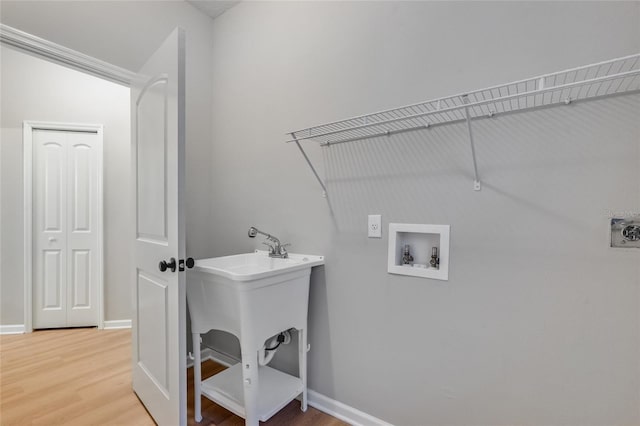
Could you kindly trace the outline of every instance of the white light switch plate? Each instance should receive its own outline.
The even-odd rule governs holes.
[[[368,215],[368,238],[382,238],[381,229],[381,215]]]

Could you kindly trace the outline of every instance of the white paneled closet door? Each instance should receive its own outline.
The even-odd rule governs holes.
[[[34,130],[33,137],[33,329],[82,326],[97,326],[99,321],[98,297],[100,272],[98,242],[98,200],[100,196],[98,183],[100,139],[97,133],[42,130]]]

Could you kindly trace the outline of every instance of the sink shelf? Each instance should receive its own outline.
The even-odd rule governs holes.
[[[304,391],[304,386],[301,379],[279,371],[267,366],[259,367],[258,404],[258,417],[260,421],[266,421]],[[243,379],[241,364],[237,364],[202,382],[202,394],[213,401],[239,416],[245,418]]]

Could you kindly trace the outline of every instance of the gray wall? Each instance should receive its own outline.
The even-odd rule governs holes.
[[[4,1],[0,2],[0,22],[130,70],[138,70],[147,58],[177,25],[187,31],[186,66],[187,70],[186,123],[187,250],[189,255],[196,257],[206,257],[211,241],[210,201],[201,194],[209,194],[211,143],[211,57],[212,53],[211,20],[184,1],[134,1],[126,2],[98,1],[85,2],[63,1]],[[22,323],[22,289],[13,286],[8,290],[3,278],[2,291],[2,313],[0,325]],[[130,294],[121,293],[115,298],[107,297],[107,320],[129,319],[131,314]],[[3,227],[2,234],[2,248],[3,264],[0,268],[5,275],[5,256],[11,256],[11,266],[21,265],[22,258],[5,236]],[[21,171],[16,168],[20,164],[11,164],[11,169],[5,169],[6,163],[3,152],[2,186],[12,185],[12,180],[19,178]],[[127,191],[129,164],[127,149],[119,164],[125,168],[117,184],[122,191]],[[129,266],[125,259],[115,257],[110,268],[114,277]],[[14,105],[3,103],[3,108],[10,111]],[[121,206],[123,213],[129,208],[128,204]],[[107,235],[107,239],[120,238]],[[6,218],[3,211],[3,225]],[[20,217],[20,212],[13,214]],[[6,210],[3,199],[2,206]]]
[[[334,147],[324,152],[309,143],[312,159],[326,164],[330,195],[327,201],[294,146],[283,144],[285,131],[640,51],[638,3],[406,3],[396,2],[310,3],[242,2],[213,23],[183,2],[1,2],[2,22],[130,69],[136,69],[159,41],[178,23],[188,32],[187,155],[187,242],[190,255],[205,257],[249,251],[260,242],[246,239],[246,228],[254,224],[293,243],[293,252],[326,254],[328,263],[314,274],[310,304],[310,388],[398,425],[539,424],[640,424],[640,318],[640,271],[638,254],[606,250],[606,222],[611,212],[640,212],[638,97],[633,96],[503,117],[477,123],[477,146],[483,192],[472,192],[470,161],[464,128],[457,126]],[[444,223],[452,226],[450,281],[442,282],[386,274],[386,232],[382,240],[366,239],[366,214],[381,213],[385,227],[390,222]],[[285,369],[295,368],[295,355],[284,349],[275,363]],[[229,351],[238,350],[232,340],[213,335],[208,343]]]
[[[104,172],[103,176],[104,198],[104,284],[105,320],[131,319],[132,289],[127,280],[131,254],[128,236],[131,232],[130,201],[130,137],[129,88],[81,73],[2,46],[0,67],[2,87],[0,100],[2,167],[2,218],[1,295],[0,324],[23,324],[23,250],[23,120],[30,120],[73,123],[96,123],[104,125]]]
[[[310,304],[309,384],[312,389],[397,425],[563,425],[640,424],[640,385],[640,253],[607,249],[607,222],[612,212],[640,212],[640,99],[636,95],[500,117],[475,123],[482,192],[472,191],[472,171],[465,126],[455,125],[332,147],[323,151],[312,143],[305,145],[327,175],[329,198],[323,200],[319,186],[294,145],[285,144],[285,131],[634,53],[640,51],[639,3],[401,2],[278,3],[242,2],[214,21],[212,189],[213,241],[209,256],[250,251],[260,243],[245,236],[251,224],[293,243],[291,251],[326,255],[326,265],[313,276]],[[386,274],[388,222],[451,224],[450,280],[446,282]],[[380,240],[366,238],[367,214],[382,213],[384,237]],[[234,340],[212,333],[206,343],[228,352],[238,351]],[[287,347],[275,363],[285,369],[295,369],[295,354]]]

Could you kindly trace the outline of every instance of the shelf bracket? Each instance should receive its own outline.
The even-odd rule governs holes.
[[[468,131],[470,144],[473,163],[474,173],[474,191],[480,191],[482,186],[479,178],[477,164],[475,148],[472,128],[468,105],[465,105],[465,112],[466,120]],[[468,95],[464,95],[463,98],[465,104],[469,104]]]
[[[293,140],[299,149],[310,168],[321,186],[323,190],[322,195],[325,199],[327,196],[327,190],[325,185],[323,181],[320,177],[315,168],[302,147],[295,134],[296,133],[290,133]]]

